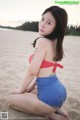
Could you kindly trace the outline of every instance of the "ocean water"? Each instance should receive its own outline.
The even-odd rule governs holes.
[[[7,31],[11,31],[13,29],[1,28],[0,29],[0,30]]]

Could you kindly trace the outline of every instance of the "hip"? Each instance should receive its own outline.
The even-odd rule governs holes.
[[[64,86],[60,81],[56,75],[55,76],[43,77],[37,78],[37,88],[38,94],[37,95],[39,99],[47,103],[47,102],[53,105],[54,106],[61,106],[62,104],[65,100],[67,96],[66,88]]]
[[[38,77],[36,80],[37,85],[37,89],[39,93],[44,94],[46,92],[47,93],[51,92],[49,93],[56,94],[61,94],[59,95],[64,94],[66,95],[67,91],[66,93],[66,88],[65,87],[62,83],[55,74],[54,76],[44,77]]]

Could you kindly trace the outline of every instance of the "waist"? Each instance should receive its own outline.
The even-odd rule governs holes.
[[[42,85],[50,83],[55,83],[53,82],[58,81],[58,77],[55,75],[50,75],[52,76],[41,77],[37,77],[36,80],[38,85],[42,84],[40,85]]]
[[[39,77],[36,79],[37,87],[38,91],[45,91],[47,89],[51,91],[53,91],[53,89],[57,89],[57,88],[61,89],[65,89],[64,85],[62,83],[56,75],[52,76],[44,77]]]
[[[53,81],[58,80],[58,77],[55,75],[49,75],[51,76],[41,77],[37,77],[36,80],[41,82],[50,81],[50,80]]]
[[[52,75],[54,76],[42,77],[40,77],[36,78],[37,87],[38,91],[42,91],[49,90],[51,91],[59,89],[60,90],[66,91],[65,87],[56,75]]]
[[[52,75],[56,75],[56,73],[54,72],[52,72],[52,67],[48,68],[44,69],[46,68],[40,68],[39,73],[38,71],[37,77],[47,77]]]

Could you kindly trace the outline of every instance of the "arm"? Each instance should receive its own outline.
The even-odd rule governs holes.
[[[34,83],[33,80],[35,76],[36,75],[32,73],[28,70],[25,78],[20,88],[20,93],[22,93],[26,91],[27,91],[27,87],[29,89],[28,87],[30,87],[32,82]]]
[[[27,92],[31,89],[32,89],[32,88],[34,84],[33,80],[35,76],[34,74],[31,74],[28,70],[25,78],[21,86],[21,87],[16,90],[10,93],[13,94],[18,94],[22,93]],[[32,85],[31,86],[31,84],[32,84]]]
[[[33,79],[33,80],[27,88],[27,92],[29,92],[33,90],[36,84],[36,79]]]
[[[40,38],[37,42],[35,47],[36,49],[36,53],[35,51],[34,57],[28,70],[25,78],[20,89],[19,89],[17,93],[21,93],[25,92],[32,81],[37,75],[39,71],[41,64],[45,56],[45,46],[44,48],[45,44],[45,40],[42,40],[45,38]],[[35,82],[34,81],[34,83],[35,83]]]

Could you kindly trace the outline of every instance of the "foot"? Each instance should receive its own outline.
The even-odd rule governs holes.
[[[67,111],[66,112],[65,108],[61,108],[57,110],[56,113],[57,114],[63,115],[63,116],[67,118],[67,120],[69,120],[69,115]]]
[[[62,115],[56,114],[57,113],[52,113],[49,117],[50,120],[69,120],[67,118]]]

